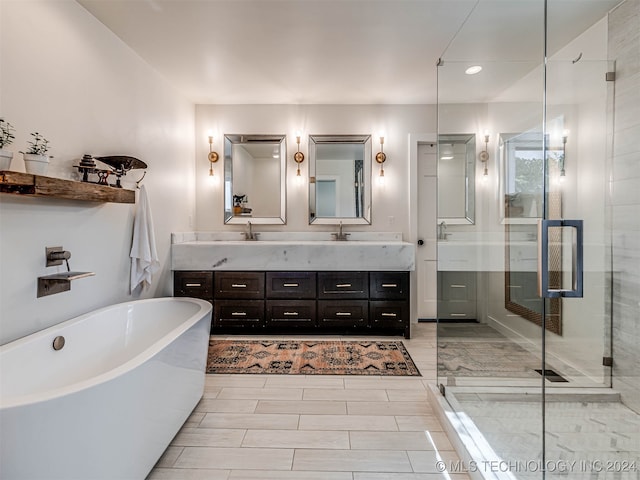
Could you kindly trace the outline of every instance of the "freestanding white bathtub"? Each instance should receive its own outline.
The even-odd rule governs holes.
[[[144,479],[197,404],[203,393],[212,305],[202,300],[187,298],[160,298],[119,304],[94,311],[0,347],[0,478],[4,480],[24,479],[35,480]],[[65,347],[56,351],[51,344],[57,335],[65,338]]]

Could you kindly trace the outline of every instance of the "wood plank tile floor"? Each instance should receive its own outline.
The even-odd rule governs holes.
[[[428,402],[427,385],[436,381],[436,326],[433,322],[412,325],[412,339],[403,341],[422,375],[417,377],[286,375],[207,375],[203,398],[149,475],[146,480],[240,480],[244,479],[311,480],[468,480],[468,475],[439,473],[437,461],[455,462],[459,459]],[[264,338],[296,338],[288,335]],[[396,337],[378,337],[387,340]]]

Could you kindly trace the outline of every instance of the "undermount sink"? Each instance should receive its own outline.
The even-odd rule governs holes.
[[[414,244],[401,241],[401,234],[385,233],[353,232],[353,237],[345,241],[330,240],[330,232],[269,232],[259,233],[257,241],[245,241],[239,231],[234,239],[227,234],[223,240],[217,234],[173,234],[172,255],[172,270],[281,270],[299,271],[314,270],[382,270],[409,271],[415,268]]]

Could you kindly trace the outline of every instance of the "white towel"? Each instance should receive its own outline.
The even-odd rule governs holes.
[[[140,189],[138,203],[136,209],[133,228],[133,239],[130,253],[131,261],[131,273],[130,290],[131,294],[140,285],[142,285],[142,290],[151,287],[152,275],[159,269],[160,265],[156,249],[154,230],[151,211],[145,187],[143,184]]]

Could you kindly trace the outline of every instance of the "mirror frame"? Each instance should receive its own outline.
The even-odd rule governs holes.
[[[309,217],[309,224],[327,224],[334,225],[340,222],[344,224],[371,224],[372,182],[372,146],[371,135],[309,135]],[[364,170],[363,179],[365,183],[363,195],[363,215],[360,217],[317,217],[311,214],[316,211],[316,206],[315,202],[316,196],[315,188],[316,176],[316,151],[317,145],[326,144],[353,144],[355,143],[363,144],[364,148],[363,168]]]
[[[473,132],[466,134],[439,134],[437,144],[438,148],[437,152],[438,182],[440,178],[440,172],[439,170],[442,144],[455,143],[468,145],[465,155],[465,209],[464,216],[451,217],[441,216],[437,213],[437,219],[438,223],[443,221],[447,224],[452,225],[471,225],[475,224],[476,184],[476,171],[477,147],[476,136]],[[438,184],[438,192],[441,190]],[[471,150],[468,149],[471,145]]]
[[[224,185],[223,192],[224,224],[246,224],[250,221],[253,224],[286,224],[286,177],[287,173],[286,134],[267,135],[261,134],[251,134],[247,135],[239,134],[224,134]],[[263,143],[278,144],[280,149],[280,212],[279,216],[269,217],[242,217],[233,215],[233,203],[232,199],[233,191],[233,146],[249,143]]]

